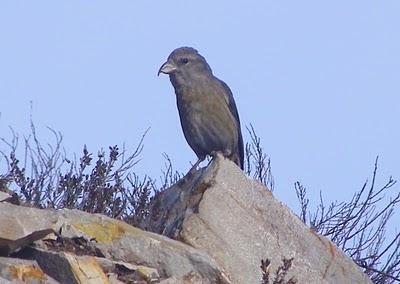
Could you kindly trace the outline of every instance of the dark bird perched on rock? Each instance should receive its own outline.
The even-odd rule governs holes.
[[[231,90],[225,83],[214,76],[210,67],[204,58],[194,48],[186,47],[182,47],[174,50],[169,56],[167,61],[160,68],[158,74],[163,73],[168,74],[175,91],[180,119],[185,138],[190,146],[197,156],[198,160],[193,166],[190,171],[191,172],[196,169],[200,162],[204,160],[207,155],[214,156],[219,152],[224,156],[235,162],[243,170],[244,151],[239,116]]]

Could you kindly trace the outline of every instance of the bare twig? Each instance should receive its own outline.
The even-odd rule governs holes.
[[[371,182],[366,181],[363,185],[360,191],[355,193],[349,202],[333,202],[327,207],[324,202],[321,194],[320,197],[320,203],[315,213],[311,213],[308,208],[308,200],[306,197],[306,190],[298,181],[295,185],[295,189],[300,203],[300,218],[314,230],[319,233],[329,238],[358,264],[371,278],[376,283],[392,283],[400,278],[400,233],[396,233],[394,237],[389,241],[385,240],[387,236],[386,229],[392,216],[400,201],[400,193],[398,192],[388,199],[384,197],[396,183],[390,176],[388,180],[383,186],[379,187],[376,184],[378,164],[378,158],[376,158],[372,175]]]
[[[246,127],[251,139],[251,143],[246,143],[245,152],[245,171],[247,175],[253,176],[253,178],[259,181],[266,186],[272,191],[274,190],[274,179],[271,172],[271,161],[269,157],[265,154],[261,145],[261,139],[257,135],[253,126],[250,123],[250,127]]]

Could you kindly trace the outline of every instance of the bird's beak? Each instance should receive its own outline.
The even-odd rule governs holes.
[[[158,72],[158,76],[161,74],[159,73],[170,74],[172,73],[177,69],[175,65],[167,61],[167,62],[164,63],[160,68]]]

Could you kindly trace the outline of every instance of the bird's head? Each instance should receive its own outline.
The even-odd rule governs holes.
[[[207,76],[212,74],[211,68],[206,61],[203,56],[200,55],[196,49],[189,47],[183,47],[175,49],[169,56],[168,59],[159,69],[158,74],[162,73],[170,75],[171,79],[175,78],[184,80],[182,81],[187,81],[196,77],[205,75]]]

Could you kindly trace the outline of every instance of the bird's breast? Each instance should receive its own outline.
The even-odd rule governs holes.
[[[218,93],[218,90],[212,88],[192,89],[187,89],[183,92],[177,94],[177,103],[182,127],[189,144],[194,143],[203,145],[208,148],[214,148],[217,150],[221,148],[225,148],[236,143],[238,136],[238,126],[223,95]],[[191,143],[188,140],[193,140]]]

